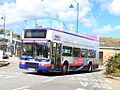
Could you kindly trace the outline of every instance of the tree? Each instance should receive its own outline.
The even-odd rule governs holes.
[[[1,29],[0,32],[0,34],[4,34],[4,29]]]
[[[16,38],[20,39],[22,37],[20,35],[13,32],[12,36],[14,37],[12,38]]]
[[[120,75],[120,54],[117,54],[113,56],[108,60],[106,71],[107,74],[111,74]]]
[[[22,37],[20,35],[13,32],[12,35],[13,38],[16,38],[20,39]],[[5,34],[6,36],[10,36],[10,31],[12,30],[5,30]],[[0,29],[0,34],[4,34],[4,29]]]

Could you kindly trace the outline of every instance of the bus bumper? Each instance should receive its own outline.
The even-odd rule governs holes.
[[[49,71],[50,67],[42,66],[32,67],[34,66],[28,66],[24,64],[19,64],[19,68],[24,69],[29,69],[27,70],[32,69],[34,69],[36,71]]]
[[[19,64],[19,68],[23,69],[27,69],[24,64]]]

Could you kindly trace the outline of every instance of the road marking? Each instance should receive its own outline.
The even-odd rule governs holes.
[[[0,78],[5,79],[9,79],[19,77],[15,75],[7,75],[3,74],[5,75],[0,75]]]
[[[72,80],[76,80],[75,77],[71,76]]]
[[[112,89],[112,87],[111,87],[107,84],[100,84],[102,88],[108,89]]]
[[[22,87],[14,89],[12,90],[31,90],[27,88],[29,88],[29,86],[25,86],[23,87]]]
[[[22,89],[25,90],[32,90],[30,89]]]
[[[47,80],[43,81],[43,83],[46,83],[51,81],[57,78],[58,77],[54,77],[52,78],[51,78]]]
[[[78,89],[74,89],[77,90],[87,90],[82,88],[76,88]]]
[[[8,79],[17,77],[19,76],[9,75],[11,76],[7,75],[8,76],[4,77],[4,79]]]
[[[86,86],[91,85],[89,86],[95,89],[96,88],[99,89],[97,88],[102,89],[100,88],[104,89],[108,89],[111,90],[112,88],[113,87],[109,86],[109,83],[113,83],[112,82],[103,78],[100,78],[96,77],[93,73],[92,75],[94,76],[88,75],[79,75],[71,76],[71,80],[72,80],[76,81],[75,80],[79,81],[80,85],[84,87],[88,87]],[[77,89],[75,90],[82,90],[79,88]]]
[[[0,78],[7,79],[15,78],[21,76],[25,74],[18,72],[13,72],[3,71],[1,72],[0,73]]]
[[[88,85],[88,82],[81,82],[80,80],[80,84],[85,87]]]
[[[99,83],[95,83],[95,81],[91,86],[94,88],[102,88]]]

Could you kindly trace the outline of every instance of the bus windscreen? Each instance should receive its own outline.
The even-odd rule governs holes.
[[[46,30],[26,30],[25,33],[24,38],[46,38]]]

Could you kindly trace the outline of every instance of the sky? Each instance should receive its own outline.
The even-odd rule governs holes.
[[[78,31],[79,33],[94,34],[96,34],[100,36],[98,37],[103,37],[120,38],[120,0],[0,0],[0,17],[6,16],[5,23],[6,30],[7,29],[11,30],[19,34],[22,34],[22,32],[26,25],[25,20],[30,20],[44,18],[53,18],[60,21],[61,22],[63,22],[67,28],[75,32],[77,32],[76,28],[77,18],[77,3],[79,3],[79,13],[78,22],[79,20]],[[3,28],[3,23],[4,23],[3,19],[0,19],[0,28]],[[73,6],[73,8],[68,7],[72,4]]]

